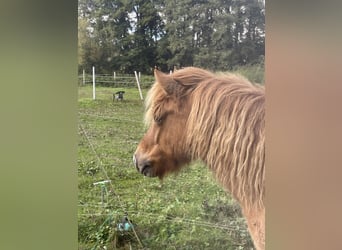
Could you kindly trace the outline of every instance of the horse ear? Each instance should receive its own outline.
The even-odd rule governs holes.
[[[157,83],[160,84],[167,93],[167,94],[171,95],[176,92],[175,91],[177,87],[178,83],[173,79],[171,75],[168,75],[161,72],[156,69],[154,71],[154,75]]]

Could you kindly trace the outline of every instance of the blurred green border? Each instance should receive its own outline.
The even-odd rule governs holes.
[[[1,168],[0,181],[1,206],[0,221],[0,249],[37,249],[77,249],[77,170],[76,166],[77,142],[77,1],[2,1],[0,9],[1,44],[0,49],[1,58],[0,67],[1,78],[0,111],[1,122],[0,129],[0,164]]]

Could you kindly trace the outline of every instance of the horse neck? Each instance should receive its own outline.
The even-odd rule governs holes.
[[[212,97],[205,96],[212,102],[205,106],[205,101],[193,99],[192,106],[187,125],[187,142],[186,146],[193,160],[202,160],[214,173],[219,182],[242,204],[246,204],[246,206],[254,206],[258,204],[262,206],[264,193],[264,161],[263,157],[264,151],[264,117],[263,100],[257,104],[261,107],[255,111],[252,104],[251,106],[252,110],[245,109],[238,105],[240,100],[236,100],[236,105],[231,107],[222,104],[227,103],[227,99],[216,100]],[[247,124],[250,119],[242,118],[245,112],[257,113],[255,118],[252,124]],[[261,141],[256,145],[252,145],[252,141]],[[252,95],[248,98],[259,98]],[[255,133],[254,130],[261,130]],[[254,158],[252,155],[258,155]]]

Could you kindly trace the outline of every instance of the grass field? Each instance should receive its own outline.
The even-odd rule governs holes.
[[[214,180],[211,173],[198,161],[176,175],[169,176],[161,183],[157,178],[147,178],[138,173],[132,162],[132,156],[140,139],[144,133],[143,118],[144,107],[137,90],[133,88],[126,89],[118,88],[97,88],[96,96],[98,100],[92,100],[92,90],[90,86],[79,87],[79,120],[78,131],[79,135],[78,158],[78,181],[79,195],[78,199],[79,249],[253,249],[252,244],[238,206],[223,190]],[[126,212],[134,227],[124,231],[119,230],[118,225],[122,220]],[[123,102],[112,101],[112,93],[123,89],[125,93]],[[110,179],[110,183],[94,185],[95,183]],[[142,95],[146,95],[145,89]]]

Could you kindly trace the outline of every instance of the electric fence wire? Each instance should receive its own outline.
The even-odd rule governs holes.
[[[98,155],[93,144],[90,140],[86,131],[80,123],[79,126],[91,149],[91,150],[96,157],[97,160],[106,179],[106,180],[110,180],[110,179],[103,165],[103,163],[99,156]],[[111,191],[116,197],[123,211],[125,211],[125,209],[119,195],[114,191],[114,187],[111,181],[109,182],[111,190]],[[133,226],[132,228],[133,232],[140,246],[143,247],[142,243],[135,230]]]
[[[99,115],[83,112],[79,112],[78,114],[83,116],[92,117],[100,118],[105,120],[109,120],[121,122],[126,122],[137,123],[141,123],[141,121],[134,120],[128,119],[124,119],[120,118],[120,119],[116,117],[103,115]]]
[[[236,230],[236,226],[230,225],[225,225],[190,219],[178,217],[163,217],[162,219],[175,223],[189,224],[197,226],[213,228],[224,230]],[[88,135],[86,131],[80,123],[79,125],[81,130],[89,145],[97,160],[106,179],[110,181],[110,179],[105,169],[102,161],[98,155],[93,144],[90,140]],[[116,198],[119,202],[119,204],[123,212],[126,212],[132,214],[136,213],[136,211],[126,211],[121,200],[119,195],[114,191],[114,187],[111,181],[110,183],[111,191],[115,197],[114,196],[113,200]],[[88,213],[78,214],[81,216],[107,216],[111,217],[115,212],[110,213],[98,213],[96,214]],[[132,227],[134,234],[138,241],[140,246],[143,247],[141,241],[133,227]],[[139,214],[143,214],[144,216],[148,216],[155,217],[154,213],[139,212]],[[80,204],[79,206],[86,207],[103,207],[103,205],[84,205]],[[107,218],[103,224],[104,224],[109,220]],[[110,117],[101,117],[104,118],[112,118]],[[88,115],[83,113],[82,115]],[[205,213],[202,214],[206,215]]]
[[[168,216],[164,217],[158,217],[158,219],[161,219],[178,223],[188,224],[200,226],[214,228],[225,230],[236,230],[236,226],[232,225],[213,223],[212,223],[204,221],[189,219],[183,217],[179,217],[175,216],[175,217]],[[81,216],[104,216],[109,215],[111,214],[101,213],[82,213]],[[155,217],[156,215],[152,213],[140,212],[138,213],[141,214],[145,216],[146,217],[150,216],[151,217]],[[130,214],[134,214],[134,212],[130,211]]]

